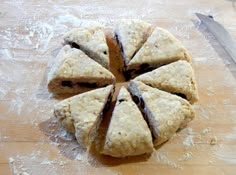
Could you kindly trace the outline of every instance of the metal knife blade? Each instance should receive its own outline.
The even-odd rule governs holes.
[[[221,24],[214,20],[212,16],[206,16],[199,13],[195,13],[196,15],[202,22],[207,28],[215,37],[222,46],[231,57],[234,61],[236,64],[236,42],[231,36],[229,33]]]

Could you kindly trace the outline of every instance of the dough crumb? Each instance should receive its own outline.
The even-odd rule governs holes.
[[[23,172],[22,175],[31,175],[29,173],[25,172]]]
[[[212,162],[214,161],[210,160],[207,162],[212,165],[214,163]]]
[[[190,135],[186,137],[183,142],[183,145],[187,147],[195,146],[194,139],[193,141],[193,137],[194,136]]]
[[[181,161],[186,161],[192,158],[193,155],[192,152],[188,152],[186,153],[182,156],[182,157],[177,160]]]
[[[216,145],[217,143],[217,137],[215,135],[212,139],[211,137],[210,144],[211,145]]]
[[[10,164],[14,163],[15,160],[11,157],[9,159],[9,163],[12,163]]]
[[[203,129],[201,133],[202,134],[204,135],[209,133],[211,130],[208,126],[207,128]]]

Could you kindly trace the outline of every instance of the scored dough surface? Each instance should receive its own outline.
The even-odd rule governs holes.
[[[133,101],[128,91],[123,87],[122,87],[118,95],[115,107],[112,116],[111,121],[107,133],[104,146],[102,153],[108,155],[115,157],[121,157],[138,155],[152,152],[153,150],[152,136],[147,124],[143,118],[141,112]]]
[[[137,50],[141,47],[146,40],[149,35],[150,35],[151,31],[151,24],[145,22],[140,20],[135,19],[131,19],[129,20],[122,20],[118,21],[116,26],[115,29],[115,34],[116,34],[118,38],[117,38],[123,50],[123,58],[125,62],[126,66],[127,65],[134,55]]]
[[[145,114],[146,114],[149,125],[155,138],[154,141],[154,146],[159,145],[171,138],[176,132],[179,128],[183,128],[194,118],[195,114],[190,103],[186,100],[180,97],[171,94],[164,91],[158,90],[157,88],[153,88],[141,82],[132,80],[129,85],[129,90],[134,97],[139,98],[139,104]]]
[[[127,69],[128,70],[136,69],[140,69],[140,66],[145,64],[151,67],[156,68],[162,65],[170,63],[178,60],[182,60],[191,61],[191,58],[186,49],[179,40],[176,39],[171,33],[164,29],[158,27],[157,26],[144,44],[129,63]]]
[[[64,35],[64,39],[65,43],[71,44],[76,43],[80,48],[82,50],[91,58],[98,62],[99,63],[104,67],[108,69],[109,69],[109,63],[110,65],[109,56],[109,50],[106,42],[106,38],[104,32],[102,28],[97,26],[92,26],[88,28],[77,28],[73,29]]]
[[[140,81],[146,84],[164,91],[170,92],[171,93],[182,94],[192,103],[196,102],[198,99],[198,95],[196,83],[194,73],[191,64],[184,60],[179,60],[179,61],[163,66],[152,71],[141,75],[135,78],[134,80]]]
[[[82,146],[86,147],[90,146],[91,140],[94,136],[89,134],[94,134],[94,131],[102,118],[101,116],[104,108],[109,98],[113,92],[114,86],[112,85],[106,86],[108,87],[101,88],[80,94],[64,100],[57,104],[54,109],[54,113],[56,117],[63,127],[68,131],[75,134],[77,140]]]
[[[191,57],[182,43],[166,30],[158,27],[154,28],[148,23],[138,20],[120,20],[114,30],[120,45],[125,65],[124,69],[124,75],[128,78],[140,75],[133,80],[128,84],[129,93],[124,87],[120,89],[104,141],[99,149],[100,153],[116,157],[122,157],[139,155],[152,152],[155,146],[162,144],[173,136],[179,129],[184,127],[193,119],[195,115],[191,105],[187,100],[193,103],[197,101],[198,97],[194,74],[191,65]],[[75,134],[77,140],[84,148],[89,148],[97,136],[103,113],[112,96],[114,87],[115,79],[114,75],[109,70],[109,50],[106,41],[106,37],[102,28],[93,26],[89,28],[77,28],[72,30],[65,34],[64,40],[67,45],[63,47],[57,57],[56,62],[50,72],[48,78],[48,90],[54,93],[83,93],[64,100],[55,106],[54,112],[60,123],[67,131]],[[64,87],[61,81],[70,81],[73,87]],[[90,85],[97,84],[93,87],[81,85],[81,83]],[[178,96],[182,94],[188,99],[186,100]],[[96,88],[100,89],[92,90]]]
[[[109,84],[113,84],[115,82],[115,78],[113,74],[85,54],[80,50],[71,47],[67,45],[61,49],[56,59],[57,62],[51,70],[48,77],[48,88],[50,92],[57,93],[80,93],[86,91],[91,90],[91,88],[85,86],[81,86],[80,83],[96,83],[97,87],[101,87]],[[73,85],[73,87],[62,86],[62,81],[70,81]]]

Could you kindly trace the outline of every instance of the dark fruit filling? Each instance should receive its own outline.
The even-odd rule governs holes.
[[[145,63],[140,65],[140,69],[145,70],[146,70],[151,66],[149,64]]]
[[[63,81],[62,80],[61,85],[65,87],[69,87],[72,88],[73,86],[72,82],[70,81]]]
[[[77,85],[78,86],[90,88],[94,88],[98,87],[97,83],[92,83],[84,82],[72,83],[74,82],[67,80],[63,80],[65,81],[61,81],[61,86],[65,87],[74,88],[72,87]],[[105,84],[104,86],[106,86]]]
[[[138,97],[137,96],[133,96],[133,99],[136,104],[139,104],[140,101]]]
[[[73,48],[80,49],[80,47],[77,43],[73,42],[68,42],[69,45]]]
[[[127,100],[123,99],[119,99],[119,103],[123,103],[122,102]]]
[[[122,72],[126,80],[126,81],[130,80],[131,76],[129,72],[130,71],[125,71],[125,69],[123,69]]]
[[[119,42],[119,38],[117,34],[115,34],[115,37],[118,44],[119,44],[120,50],[122,53],[124,52],[122,43]]]
[[[132,94],[132,98],[135,103],[142,109],[146,108],[145,107],[145,104],[142,98],[137,97],[139,96],[133,95]]]
[[[140,110],[142,114],[144,119],[147,123],[149,128],[150,128],[151,131],[152,129],[151,125],[148,119],[148,117],[146,113],[144,107],[145,109],[145,104],[142,98],[138,98],[138,96],[132,94],[132,98],[133,100],[136,104]],[[152,133],[152,138],[154,139],[155,138],[153,132]]]
[[[91,88],[95,88],[98,86],[96,85],[98,84],[94,83],[81,82],[76,84],[80,85],[79,86]]]
[[[140,106],[143,110],[145,108],[145,104],[142,98],[140,98]]]
[[[188,99],[185,97],[187,96],[181,93],[172,93],[174,94],[185,99]]]
[[[155,68],[151,67],[150,66],[150,65],[146,63],[143,64],[139,66],[141,67],[137,70],[133,69],[125,71],[124,69],[124,74],[127,80],[128,80],[131,78],[137,77],[136,76],[141,74],[144,73],[149,72],[147,71],[151,71]]]
[[[112,93],[110,93],[106,104],[103,110],[103,114],[109,110],[112,98]]]

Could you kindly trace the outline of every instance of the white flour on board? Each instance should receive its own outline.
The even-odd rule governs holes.
[[[191,152],[186,152],[183,156],[178,159],[180,161],[186,161],[192,158],[193,157],[193,153]]]
[[[198,105],[194,105],[194,109],[197,110],[199,115],[197,116],[205,120],[209,120],[210,116],[209,118],[209,113],[204,106]]]
[[[7,93],[7,92],[4,88],[0,88],[0,100],[3,100]]]
[[[91,174],[88,170],[88,165],[81,165],[81,162],[77,161],[73,162],[69,161],[54,160],[50,160],[46,157],[36,153],[37,154],[32,154],[27,156],[21,156],[17,155],[16,157],[9,157],[9,163],[11,170],[12,174],[17,175],[66,175],[71,172],[77,172],[78,175],[87,175]],[[106,168],[100,168],[99,173],[106,175],[117,175],[120,173],[110,170],[109,168],[105,169]],[[76,165],[80,163],[80,166]],[[94,170],[95,172],[98,170]]]
[[[183,168],[174,161],[169,159],[171,158],[168,158],[168,153],[166,152],[160,152],[156,151],[152,154],[152,158],[159,163],[165,165],[170,166],[168,167],[173,168],[181,169]]]
[[[11,100],[10,102],[9,111],[15,111],[19,116],[21,114],[22,108],[24,104],[24,103],[21,98],[16,97],[16,98]]]
[[[213,151],[213,153],[216,157],[217,158],[228,164],[234,164],[235,166],[236,162],[236,154],[235,149],[229,146],[225,145],[220,145],[218,148]]]
[[[100,163],[91,156],[85,151],[81,151],[81,149],[76,142],[74,137],[70,134],[67,133],[64,129],[60,128],[55,128],[57,124],[56,120],[53,120],[45,130],[49,132],[48,135],[51,141],[47,142],[37,143],[34,145],[35,149],[31,153],[11,155],[8,160],[13,175],[52,175],[66,175],[70,172],[78,172],[78,174],[82,174],[84,175],[91,173],[87,172],[89,168],[91,169],[95,165],[100,167]],[[104,168],[100,168],[101,171],[98,171],[102,174],[116,175],[120,173],[118,173],[108,169]],[[45,149],[46,143],[47,143],[53,146],[49,150]],[[51,159],[51,154],[58,154],[56,159]],[[53,148],[56,147],[56,149]]]
[[[107,8],[101,4],[97,4],[93,5],[88,2],[74,6],[70,5],[59,5],[65,1],[58,1],[56,6],[53,0],[47,2],[46,5],[52,6],[52,10],[35,5],[35,9],[31,9],[27,12],[24,8],[31,2],[20,0],[16,1],[3,1],[9,5],[20,10],[21,14],[15,14],[22,17],[23,22],[17,22],[8,26],[6,30],[0,32],[1,45],[0,54],[0,60],[12,60],[14,64],[19,64],[18,60],[27,62],[49,62],[55,49],[61,46],[62,35],[73,27],[81,27],[93,24],[101,23],[106,27],[112,26],[117,19],[124,18],[139,18],[144,19],[148,16],[152,16],[156,9],[153,8],[151,1],[143,1],[143,5],[137,4],[136,7],[134,1],[126,2],[131,8],[129,11],[119,5],[116,9]],[[23,66],[11,66],[7,67],[0,62],[1,67],[0,72],[0,79],[2,83],[0,87],[0,99],[2,100],[9,95],[17,97],[4,102],[7,104],[9,117],[14,113],[18,118],[25,117],[23,122],[33,125],[38,129],[38,125],[52,117],[52,108],[55,101],[51,97],[46,88],[46,83],[42,88],[38,83],[34,85],[34,76],[25,76],[28,74],[37,76],[42,74],[41,70],[36,66],[32,67],[28,67],[29,71],[25,74],[20,75],[19,72],[23,72],[27,69]],[[44,148],[39,145],[34,150],[40,149],[39,152],[33,150],[32,154],[22,155],[12,155],[9,159],[13,174],[19,174],[23,175],[34,174],[38,175],[57,174],[66,174],[65,167],[69,166],[71,160],[75,162],[72,168],[78,172],[82,171],[86,174],[89,174],[85,167],[76,166],[80,163],[87,166],[91,164],[99,164],[99,162],[81,150],[74,138],[63,129],[53,130],[57,123],[53,120],[50,124],[52,128],[48,128],[43,131],[49,137],[43,138],[41,145],[47,143],[57,150],[63,161],[51,160],[48,153],[43,154]],[[194,59],[193,60],[194,64],[199,67],[206,64],[212,66],[219,63],[218,56],[210,44],[205,42],[203,47],[200,51],[192,48],[199,47],[196,45],[207,39],[211,39],[212,36],[205,36],[198,32],[192,21],[184,22],[179,19],[173,20],[175,14],[166,15],[166,10],[159,10],[159,18],[151,20],[159,25],[159,19],[165,19],[164,25],[170,25],[169,30],[182,40],[188,49],[193,52]],[[153,157],[159,163],[174,168],[182,168],[176,161],[187,161],[196,155],[189,151],[178,158],[173,159],[166,153],[154,152]],[[215,150],[214,155],[223,161],[236,164],[235,154],[230,147],[225,146]],[[190,149],[199,145],[195,140],[199,134],[193,133],[190,127],[188,132],[181,144],[186,148]],[[199,104],[195,108],[198,112],[201,119],[207,123],[212,115],[211,110]],[[195,12],[208,13],[217,17],[217,10],[204,8],[204,9],[193,8],[185,12],[188,16],[192,18]],[[208,96],[213,96],[215,92],[213,80],[208,78],[207,82],[209,85],[206,91]],[[223,81],[225,86],[229,87],[233,86],[232,79],[226,77]],[[162,6],[173,2],[168,2],[164,0],[159,0],[154,3]],[[228,99],[223,99],[222,103],[227,106],[232,102]],[[104,170],[105,174],[118,174],[109,170]],[[235,140],[235,135],[226,135],[228,139]],[[210,132],[206,127],[201,134],[205,135]],[[15,89],[9,89],[8,86],[15,82]],[[6,136],[0,135],[1,140],[8,139]],[[196,42],[192,42],[191,37],[195,37]],[[113,0],[113,4],[120,4]],[[31,118],[30,114],[33,114],[35,118]],[[93,14],[99,14],[96,18]],[[25,84],[21,81],[28,81]],[[40,89],[36,91],[36,86]],[[63,160],[66,156],[67,160]]]
[[[195,146],[194,139],[193,141],[193,136],[191,135],[189,135],[184,139],[183,144],[184,146],[188,147]]]
[[[202,133],[199,133],[193,132],[193,129],[189,127],[185,129],[184,129],[183,133],[185,131],[187,132],[185,132],[187,135],[182,142],[182,143],[185,148],[189,148],[194,146],[196,145],[195,140],[194,138],[199,139],[199,135]]]
[[[208,127],[204,129],[201,131],[201,134],[205,135],[209,133],[211,130],[212,129]]]
[[[39,155],[33,155],[29,156],[22,156],[10,157],[9,159],[9,163],[11,168],[12,174],[17,175],[48,175],[52,174],[59,175],[63,173],[60,173],[60,169],[56,168],[55,164],[57,164],[59,168],[60,166],[65,164],[65,162],[58,161],[54,160],[49,160],[41,158]]]
[[[114,13],[113,9],[105,8],[101,6],[97,6],[97,7],[84,4],[80,6],[62,6],[53,4],[52,6],[53,10],[46,10],[42,13],[48,13],[49,18],[41,17],[43,14],[32,12],[29,16],[25,10],[25,6],[27,6],[27,2],[17,1],[17,3],[7,3],[21,10],[23,16],[26,18],[23,22],[24,27],[20,23],[15,25],[14,27],[9,27],[5,30],[0,33],[0,37],[3,38],[3,46],[6,48],[30,49],[34,49],[41,54],[46,52],[50,47],[50,43],[53,38],[63,34],[71,28],[74,27],[88,26],[92,23],[102,23],[106,25],[116,18],[114,16],[112,20],[108,17],[97,17],[96,22],[87,17],[93,15],[95,10],[96,12],[104,15],[104,12],[110,14]],[[132,18],[141,16],[147,13],[146,7],[143,12],[137,9],[128,11],[121,10],[126,13],[116,13],[120,18],[124,18],[128,16]],[[39,10],[39,12],[43,10],[39,6],[34,7]],[[78,11],[79,8],[79,13],[75,15],[74,12]],[[149,2],[145,3],[147,8],[148,3]],[[111,14],[106,16],[112,16]],[[39,21],[38,18],[42,18]],[[89,13],[92,12],[92,14]]]
[[[220,144],[219,146],[213,149],[213,153],[216,157],[217,158],[227,163],[236,165],[236,157],[235,144],[227,145]],[[228,142],[233,143],[236,141],[236,127],[234,127],[233,129],[232,127],[232,132],[223,136],[224,140],[224,142]]]

